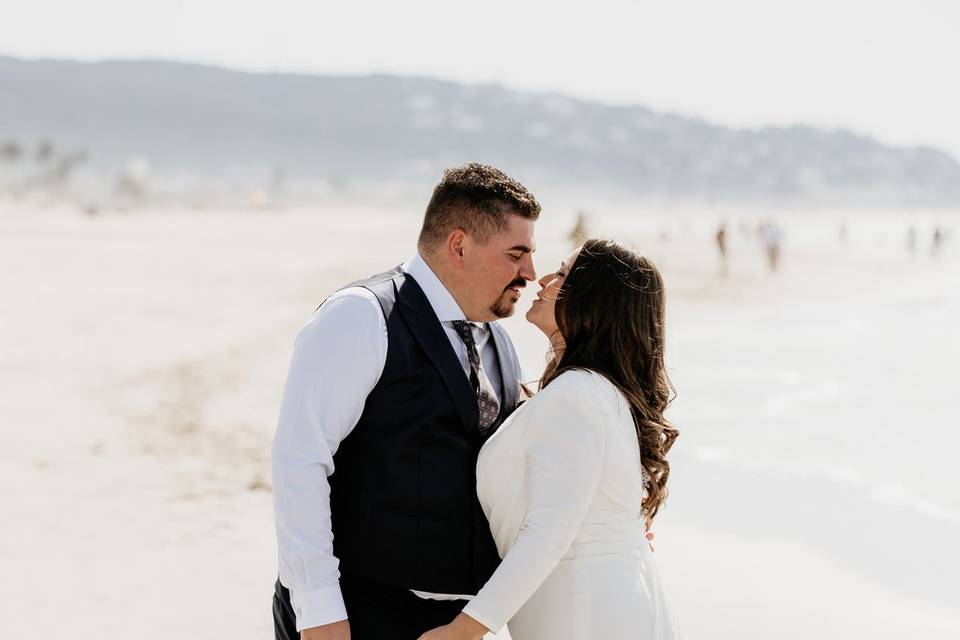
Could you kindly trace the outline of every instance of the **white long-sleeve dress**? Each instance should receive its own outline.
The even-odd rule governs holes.
[[[485,444],[479,456],[477,470],[478,493],[503,562],[477,596],[463,610],[495,632],[508,622],[513,640],[673,640],[679,637],[676,616],[662,585],[645,534],[641,505],[645,493],[639,446],[626,398],[603,376],[594,372],[577,370],[565,372],[517,410]]]

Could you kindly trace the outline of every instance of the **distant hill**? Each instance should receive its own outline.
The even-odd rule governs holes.
[[[893,148],[847,131],[805,127],[733,129],[637,107],[610,106],[556,95],[519,92],[496,86],[471,86],[423,78],[383,76],[346,77],[245,73],[198,65],[147,61],[88,63],[20,60],[0,57],[0,142],[11,139],[31,143],[47,138],[59,147],[85,148],[94,167],[119,167],[135,156],[147,157],[155,174],[219,176],[274,170],[295,178],[337,181],[434,181],[442,167],[468,160],[492,161],[523,179],[562,184],[612,185],[637,194],[732,199],[785,198],[819,201],[846,200],[923,203],[960,203],[960,164],[948,154],[932,148]]]

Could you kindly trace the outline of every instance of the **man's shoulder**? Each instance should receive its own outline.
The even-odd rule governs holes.
[[[365,307],[371,307],[377,310],[382,314],[384,301],[392,297],[393,282],[397,276],[404,276],[400,266],[388,271],[355,281],[345,285],[327,297],[316,310],[314,315],[322,312],[326,306],[329,312],[336,308],[336,313],[343,313],[344,309],[361,310]]]
[[[326,350],[333,344],[365,345],[375,341],[381,335],[385,322],[379,301],[370,291],[357,287],[339,290],[327,298],[313,313],[301,327],[295,339],[296,348],[309,350],[316,349]]]
[[[334,327],[340,330],[361,329],[367,325],[383,323],[383,311],[378,297],[369,289],[358,286],[349,286],[335,292],[325,299],[321,305],[315,310],[304,326],[302,332],[307,333],[325,330]]]
[[[378,300],[376,294],[367,287],[352,284],[334,292],[324,301],[324,305],[319,308],[321,309],[326,305],[335,301],[342,301],[341,304],[356,306],[364,306],[358,301],[365,301],[369,302]]]
[[[388,291],[391,283],[398,277],[404,277],[405,274],[402,267],[398,266],[390,270],[352,282],[341,289],[342,290],[357,288],[361,288],[378,292],[383,291]]]

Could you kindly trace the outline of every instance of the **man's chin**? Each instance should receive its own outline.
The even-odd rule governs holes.
[[[495,316],[499,319],[503,319],[512,316],[516,308],[516,301],[502,297],[490,309],[494,316]]]

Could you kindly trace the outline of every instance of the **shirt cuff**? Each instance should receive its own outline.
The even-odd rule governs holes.
[[[475,611],[473,605],[473,601],[471,601],[462,609],[462,613],[466,614],[488,629],[492,634],[498,634],[506,624],[498,624],[492,622],[484,615]]]
[[[290,592],[291,603],[296,617],[296,631],[329,624],[347,619],[347,614],[339,584],[337,583],[313,590],[305,591]]]

